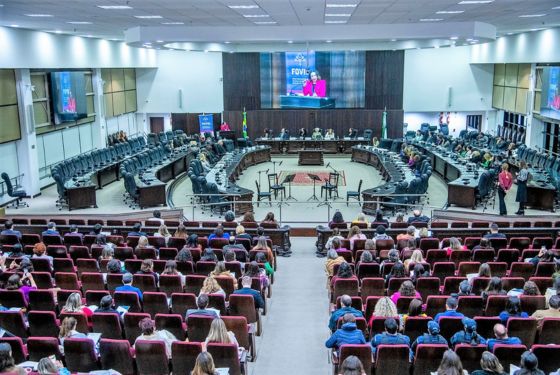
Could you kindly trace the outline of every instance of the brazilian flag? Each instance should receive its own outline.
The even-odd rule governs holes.
[[[387,138],[387,111],[385,106],[385,108],[382,117],[382,138]]]
[[[242,124],[243,132],[243,136],[244,138],[248,138],[247,127],[247,118],[245,109],[244,108],[243,115],[243,120]]]

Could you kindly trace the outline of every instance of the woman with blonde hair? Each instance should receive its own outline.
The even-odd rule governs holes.
[[[365,235],[363,234],[358,226],[351,226],[347,237],[350,242],[350,250],[353,250],[353,245],[355,240],[359,239],[363,239],[363,240],[367,239]]]
[[[215,268],[210,274],[211,277],[226,276],[230,277],[234,279],[235,279],[235,277],[230,271],[226,269],[225,263],[224,261],[220,261],[216,263]]]
[[[218,374],[215,367],[213,359],[210,353],[203,351],[197,356],[196,360],[195,365],[190,375],[216,375]]]
[[[389,297],[383,297],[378,300],[375,306],[374,311],[368,323],[371,328],[373,321],[375,317],[395,318],[399,316],[396,306],[393,302]]]
[[[266,237],[262,236],[261,236],[257,238],[257,243],[252,249],[252,251],[257,250],[261,251],[265,251],[267,258],[267,259],[270,264],[274,266],[274,257],[272,251],[272,249],[268,246]]]
[[[404,261],[404,265],[405,271],[408,271],[411,264],[414,264],[425,263],[422,252],[420,249],[415,249],[412,253],[410,258]]]
[[[152,259],[144,259],[142,262],[140,269],[136,274],[140,274],[151,275],[153,276],[156,284],[160,283],[159,282],[159,276],[154,270],[154,265]]]
[[[183,224],[179,224],[173,236],[173,237],[178,238],[185,238],[185,240],[188,236],[187,229]]]
[[[165,240],[165,245],[167,246],[169,238],[171,238],[171,234],[165,224],[162,224],[158,229],[158,231],[154,233],[154,237],[163,237]]]
[[[226,326],[223,320],[219,318],[212,321],[208,335],[205,340],[203,344],[204,351],[206,350],[207,344],[211,343],[228,344],[234,344],[239,347],[239,345],[233,332],[227,330]]]
[[[471,375],[501,375],[505,374],[503,367],[500,362],[498,358],[492,353],[488,351],[486,351],[482,354],[480,362],[481,370],[476,370],[471,373]]]
[[[224,296],[224,298],[226,294],[217,281],[214,277],[208,277],[204,280],[202,288],[201,286],[199,295],[204,294],[220,294]]]
[[[354,225],[356,223],[363,223],[368,224],[368,222],[365,215],[361,212],[357,215],[357,216],[355,220],[352,221],[352,225]]]
[[[61,346],[63,347],[64,341],[67,338],[87,338],[87,334],[76,331],[77,325],[77,320],[73,317],[66,317],[60,325],[59,334],[59,341]]]
[[[246,234],[245,227],[242,225],[238,225],[235,230],[236,234],[235,237],[236,239],[240,238],[243,239],[247,239],[252,240],[252,236],[247,233]]]
[[[449,247],[446,248],[447,256],[450,256],[453,251],[458,251],[467,250],[467,248],[461,244],[461,243],[458,238],[452,236],[449,240]]]
[[[93,314],[92,310],[82,304],[82,299],[80,293],[74,292],[69,295],[65,304],[60,313],[83,313],[86,317],[89,320]]]

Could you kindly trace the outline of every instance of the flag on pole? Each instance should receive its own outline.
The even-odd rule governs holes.
[[[243,138],[248,138],[247,129],[247,120],[245,108],[244,107],[243,116],[243,120],[242,124],[243,128]]]
[[[386,106],[382,115],[382,131],[381,138],[387,138],[387,115]]]

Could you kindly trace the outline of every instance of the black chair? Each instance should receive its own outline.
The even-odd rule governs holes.
[[[329,178],[325,183],[325,184],[321,186],[321,198],[323,195],[323,190],[330,197],[332,197],[332,193],[335,192],[337,198],[339,197],[338,186],[340,174],[338,173],[330,172],[329,174]]]
[[[360,179],[357,191],[347,191],[347,195],[346,198],[347,202],[347,206],[348,206],[348,202],[350,198],[354,198],[358,200],[359,205],[361,205],[360,198],[361,193],[361,189],[363,181],[364,180]]]
[[[279,184],[278,178],[278,174],[274,173],[272,174],[268,174],[269,193],[274,193],[275,200],[276,198],[277,200],[278,192],[285,198],[286,194],[286,187],[281,184]]]
[[[256,180],[255,182],[257,189],[257,207],[259,207],[259,201],[260,203],[261,199],[267,199],[268,197],[270,206],[272,206],[271,202],[271,198],[272,194],[269,192],[261,192],[259,183]]]
[[[0,177],[3,179],[6,186],[8,196],[17,199],[11,206],[16,209],[20,207],[30,207],[26,202],[22,202],[22,199],[28,196],[26,192],[22,189],[14,189],[11,181],[7,173],[3,172]]]

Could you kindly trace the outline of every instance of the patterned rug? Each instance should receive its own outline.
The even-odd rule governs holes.
[[[279,173],[279,181],[283,182],[286,176],[291,174],[295,174],[295,177],[292,183],[292,186],[313,186],[313,181],[308,174],[313,174],[318,176],[322,180],[315,182],[317,186],[323,185],[325,181],[329,179],[329,173],[332,171],[326,170],[311,170],[307,171],[297,170],[284,170]],[[338,186],[346,186],[346,180],[344,171],[339,171],[340,174]]]

